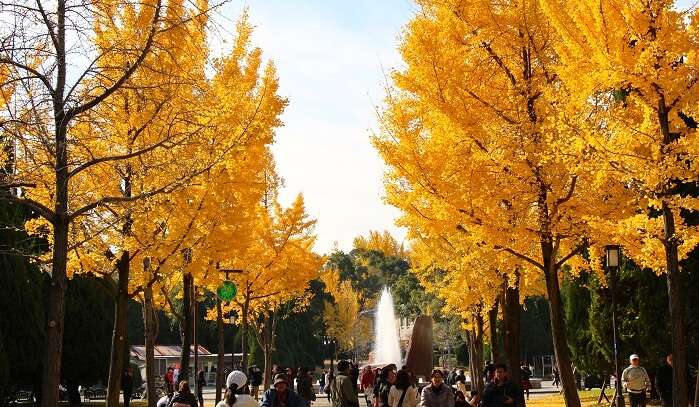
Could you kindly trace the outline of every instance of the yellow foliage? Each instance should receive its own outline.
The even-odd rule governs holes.
[[[323,317],[328,335],[337,339],[341,350],[352,350],[362,343],[366,342],[370,335],[371,322],[361,314],[362,294],[353,288],[351,281],[341,280],[339,270],[329,269],[322,272],[320,278],[325,285],[326,292],[332,296],[333,302],[324,301]]]
[[[699,39],[696,34],[699,21],[699,12],[695,7],[685,12],[679,11],[675,1],[563,0],[541,0],[542,7],[560,39],[555,48],[561,60],[554,68],[570,97],[561,107],[560,115],[566,119],[561,125],[576,127],[582,144],[595,153],[590,170],[601,177],[610,176],[634,195],[620,203],[626,209],[622,220],[610,219],[605,212],[593,214],[594,232],[608,242],[622,243],[626,254],[640,265],[661,272],[666,270],[665,247],[668,242],[676,244],[680,261],[699,243],[699,227],[685,224],[680,214],[683,209],[696,210],[697,198],[680,194],[676,187],[679,182],[693,183],[698,181],[699,136],[691,121],[699,117],[699,69],[696,58]],[[676,230],[665,229],[664,217]]]
[[[358,236],[353,241],[353,248],[355,249],[372,250],[382,252],[387,256],[391,256],[399,258],[406,259],[408,255],[408,253],[401,242],[400,244],[386,229],[382,232],[371,230],[367,236]]]

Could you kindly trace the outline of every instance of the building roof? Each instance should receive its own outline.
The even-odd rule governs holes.
[[[154,345],[154,356],[157,358],[179,357],[181,355],[182,347],[178,345]],[[146,359],[146,355],[145,346],[131,346],[130,355],[133,358],[144,360]],[[198,354],[204,356],[212,354],[206,349],[201,344],[198,348]],[[194,356],[194,346],[191,346],[190,351],[190,356]]]

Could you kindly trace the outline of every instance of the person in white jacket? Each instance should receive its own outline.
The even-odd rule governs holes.
[[[247,377],[242,371],[233,371],[227,376],[226,383],[226,389],[224,399],[219,402],[215,407],[258,407],[258,403],[253,397],[248,394],[247,383]]]
[[[646,390],[651,387],[651,382],[647,372],[644,368],[640,366],[640,360],[637,354],[630,355],[630,366],[625,369],[622,374],[622,382],[629,394],[629,398],[631,407],[646,407]]]
[[[395,384],[390,388],[388,399],[388,403],[390,407],[415,407],[419,404],[418,389],[412,385],[409,372],[403,369],[397,372]]]

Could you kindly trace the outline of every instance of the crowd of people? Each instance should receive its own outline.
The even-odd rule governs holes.
[[[379,369],[364,368],[359,379],[360,389],[367,399],[367,405],[373,407],[491,407],[522,406],[523,397],[519,385],[509,382],[506,365],[495,365],[486,387],[482,395],[474,390],[468,390],[466,376],[462,370],[447,372],[437,369],[432,371],[428,383],[419,383],[414,373],[404,365],[401,369],[392,364]],[[357,407],[359,402],[356,389],[351,385],[357,382],[348,377],[348,363],[341,361],[338,365],[338,374],[334,383],[328,386],[333,407]]]
[[[526,362],[522,363],[519,370],[520,382],[511,381],[507,365],[488,362],[484,369],[484,388],[482,394],[468,387],[466,374],[460,369],[445,371],[438,369],[432,371],[428,382],[419,382],[415,374],[405,365],[399,370],[394,363],[378,368],[364,367],[361,372],[356,364],[344,360],[338,362],[336,375],[332,369],[321,374],[318,381],[320,393],[326,395],[332,407],[359,407],[363,400],[370,407],[523,407],[528,399],[531,386],[532,369]],[[313,371],[304,367],[295,369],[274,366],[272,386],[260,397],[259,393],[262,382],[262,371],[254,365],[245,373],[237,370],[229,373],[226,378],[225,396],[215,407],[309,407],[316,398]],[[197,377],[197,396],[192,393],[186,380],[176,382],[174,369],[169,369],[165,379],[168,394],[158,401],[158,407],[203,407],[203,395],[201,390],[206,384],[202,371]],[[645,369],[641,367],[638,355],[629,357],[630,364],[621,375],[623,386],[627,392],[631,407],[645,407],[647,390],[651,384],[651,379]],[[655,377],[655,384],[664,406],[672,405],[672,355],[667,356],[667,366],[660,369]],[[128,386],[131,380],[128,376],[122,382]],[[554,374],[554,382],[560,377]]]

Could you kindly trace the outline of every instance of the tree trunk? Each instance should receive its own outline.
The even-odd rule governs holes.
[[[192,311],[191,307],[193,278],[190,273],[183,273],[183,311],[182,313],[183,321],[181,321],[181,332],[182,348],[180,358],[180,367],[178,381],[189,380],[189,367],[192,338]]]
[[[155,407],[157,403],[157,397],[155,385],[155,365],[154,350],[156,334],[154,321],[155,317],[153,306],[153,294],[151,285],[147,285],[144,291],[144,301],[143,314],[145,330],[145,337],[144,339],[146,355],[146,378],[147,402],[148,407]]]
[[[65,303],[65,294],[67,286],[66,266],[68,241],[68,224],[66,216],[61,219],[57,219],[54,229],[54,242],[52,266],[47,315],[46,340],[41,393],[41,407],[56,407],[58,403],[58,387],[60,378],[64,325]]]
[[[249,296],[246,296],[246,299],[243,305],[242,310],[241,338],[241,352],[242,354],[241,369],[244,373],[248,371],[248,339],[249,324],[248,320],[249,306]],[[234,353],[232,359],[233,366],[235,366]]]
[[[555,267],[553,256],[553,246],[550,240],[543,240],[541,244],[550,311],[550,318],[555,355],[561,379],[565,402],[567,407],[580,407],[580,401],[573,371],[566,337],[563,307],[558,278],[558,271]]]
[[[67,69],[65,42],[66,35],[65,30],[66,0],[57,0],[55,34],[56,42],[56,81],[53,94],[53,107],[55,135],[55,219],[53,219],[53,245],[51,279],[48,302],[45,352],[42,377],[41,400],[41,407],[55,407],[58,403],[58,387],[60,378],[64,327],[65,305],[65,294],[67,286],[67,270],[68,236],[70,222],[68,210],[69,189],[67,135],[68,121],[66,117],[64,97]]]
[[[496,300],[492,308],[488,311],[489,333],[490,334],[491,350],[490,354],[492,363],[500,363],[500,355],[498,343],[497,326],[497,321],[499,301]]]
[[[474,314],[473,321],[474,326],[469,332],[469,358],[471,381],[472,388],[482,394],[484,388],[483,369],[483,319],[481,313]]]
[[[514,287],[506,285],[503,305],[504,323],[504,345],[509,373],[509,377],[515,384],[519,385],[521,381],[520,358],[520,321],[521,311],[519,285],[519,272],[515,271],[516,278]],[[517,406],[525,406],[526,401],[523,395],[517,402]]]
[[[193,282],[192,297],[193,319],[192,326],[193,324],[193,336],[194,356],[194,360],[193,373],[194,377],[193,381],[190,385],[193,390],[194,388],[194,394],[197,395],[199,391],[199,382],[198,378],[199,372],[199,361],[198,348],[199,344],[198,339],[198,314],[197,293],[197,289]]]
[[[675,239],[674,220],[672,212],[667,203],[663,201],[663,210],[665,229],[666,247],[667,280],[672,338],[673,362],[673,403],[675,407],[688,405],[687,360],[687,355],[685,339],[684,315],[679,266],[678,262],[677,243]]]
[[[217,361],[216,378],[216,387],[215,406],[222,398],[222,392],[224,381],[223,373],[225,345],[224,340],[224,328],[222,308],[221,300],[217,297],[216,301],[217,319],[217,327],[218,349]]]
[[[679,272],[678,245],[674,222],[674,215],[667,201],[663,200],[662,209],[664,224],[664,240],[666,263],[670,318],[671,322],[673,358],[673,406],[678,407],[686,407],[689,402],[688,398],[687,367],[687,358],[683,305],[680,277]],[[658,114],[661,132],[663,136],[663,144],[661,148],[663,155],[668,154],[667,146],[672,143],[672,139],[669,128],[668,110],[663,95],[660,93],[658,103]]]
[[[263,342],[262,346],[264,357],[264,379],[263,390],[269,388],[272,377],[272,363],[273,341],[274,330],[272,324],[273,323],[270,316],[265,316],[262,335]],[[293,380],[293,378],[289,378],[289,380]]]
[[[125,349],[127,333],[127,308],[129,297],[128,287],[129,279],[129,267],[130,265],[129,252],[124,251],[117,263],[118,277],[115,307],[115,313],[114,326],[111,347],[111,352],[106,405],[109,407],[118,407],[121,388],[121,379],[124,369]]]
[[[520,311],[521,313],[519,286],[519,273],[515,271],[516,275],[515,287],[506,286],[505,291],[503,307],[504,333],[504,345],[509,374],[510,379],[515,383],[520,383]]]

